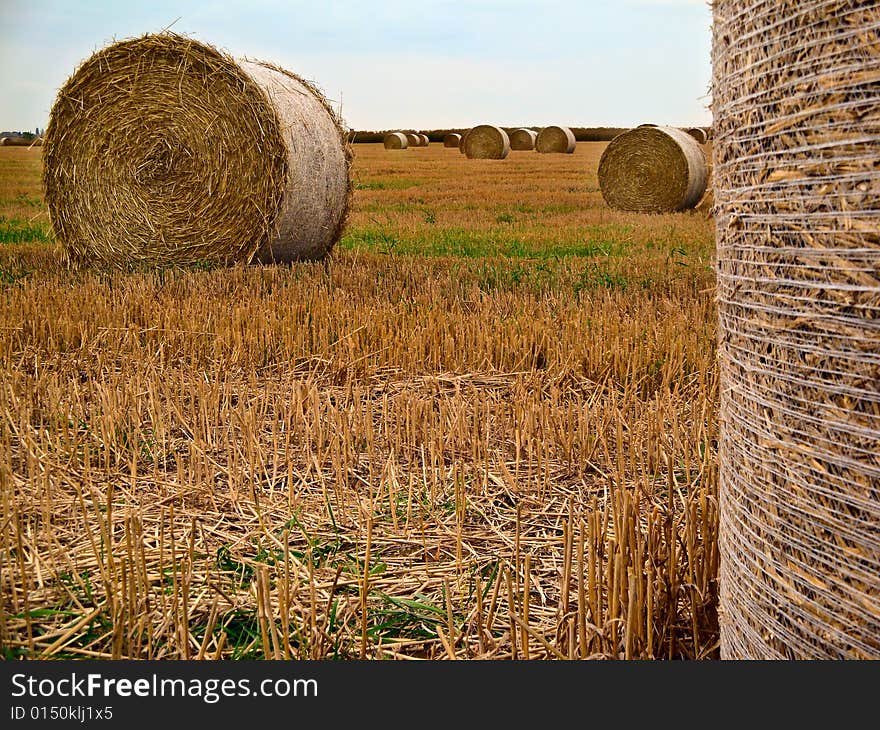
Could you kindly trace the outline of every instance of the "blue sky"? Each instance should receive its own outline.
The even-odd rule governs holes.
[[[235,55],[271,60],[316,82],[341,110],[348,124],[355,129],[436,128],[483,123],[588,126],[627,126],[649,121],[677,125],[708,124],[711,14],[707,0],[599,0],[527,2],[519,0],[420,0],[290,1],[276,0],[176,1],[126,2],[122,0],[0,0],[0,130],[44,127],[57,90],[83,59],[113,40],[159,31],[173,23],[173,29],[222,48]]]

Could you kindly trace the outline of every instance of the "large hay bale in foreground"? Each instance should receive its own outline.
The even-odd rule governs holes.
[[[261,62],[236,61],[212,47],[170,32],[123,41],[106,47],[84,62],[59,92],[45,135],[45,194],[56,235],[71,259],[119,266],[197,262],[286,261],[323,258],[340,236],[350,199],[349,150],[343,129],[325,100],[311,84],[282,69]]]
[[[713,53],[714,179],[718,270],[720,413],[720,625],[722,658],[880,659],[880,226],[880,200],[876,195],[880,130],[880,56],[865,38],[876,38],[877,4],[819,0],[805,5],[798,0],[714,0]],[[822,63],[805,62],[804,48],[821,50]]]
[[[600,189],[607,204],[614,208],[639,212],[673,212],[691,208],[699,202],[705,191],[708,179],[708,168],[705,156],[699,144],[688,134],[672,127],[650,127],[644,126],[620,134],[611,141],[601,156],[598,171]]]
[[[510,139],[510,146],[511,150],[521,151],[534,150],[537,133],[533,130],[525,128],[521,128],[514,131],[509,135]]]
[[[510,151],[510,142],[507,133],[499,127],[491,125],[478,125],[468,132],[464,145],[464,152],[469,159],[504,159]]]
[[[558,126],[550,126],[542,129],[538,134],[535,141],[535,149],[541,153],[573,153],[576,146],[576,139],[570,128]]]
[[[457,148],[460,146],[462,135],[457,133],[449,133],[444,136],[443,144],[445,148]]]
[[[405,134],[398,132],[393,132],[388,134],[384,138],[384,148],[390,150],[404,150],[408,148],[408,141]]]
[[[691,136],[700,144],[706,144],[708,140],[708,136],[706,132],[703,128],[697,127],[692,127],[684,130]]]

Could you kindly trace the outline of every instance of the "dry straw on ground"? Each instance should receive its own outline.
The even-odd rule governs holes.
[[[464,152],[469,159],[504,159],[510,151],[510,141],[506,132],[499,127],[491,125],[479,125],[469,131],[464,143]]]
[[[694,207],[704,195],[708,178],[707,162],[701,147],[690,135],[676,128],[644,126],[618,135],[608,146],[601,157],[598,172],[599,185],[604,199],[613,208],[641,212],[674,212]]]
[[[394,150],[402,150],[408,148],[408,143],[407,136],[400,132],[393,132],[386,135],[384,139],[384,145],[385,149]]]
[[[531,129],[521,128],[514,131],[509,135],[510,139],[510,146],[511,150],[520,151],[534,150],[537,133]]]
[[[462,135],[457,133],[450,133],[445,135],[443,141],[444,147],[449,148],[458,148],[462,139]]]
[[[45,193],[56,235],[71,260],[119,266],[207,261],[291,260],[324,256],[338,239],[348,209],[350,194],[348,146],[341,126],[325,100],[313,86],[282,69],[258,62],[237,62],[212,47],[175,34],[163,33],[119,42],[100,51],[83,63],[58,94],[46,133],[44,182]]]
[[[697,127],[692,127],[684,130],[691,136],[700,144],[705,144],[708,140],[708,136],[706,132],[703,128]]]
[[[880,22],[875,3],[785,0],[774,3],[716,0],[714,7],[713,87],[715,204],[717,221],[721,378],[722,654],[729,658],[880,658],[880,245],[877,150],[880,143]]]
[[[535,149],[541,153],[566,153],[570,154],[574,152],[576,145],[576,140],[572,131],[568,127],[554,126],[550,126],[542,129],[538,134],[535,141]]]

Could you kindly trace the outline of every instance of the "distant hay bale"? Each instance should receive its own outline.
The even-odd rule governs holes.
[[[460,146],[462,135],[457,133],[450,133],[445,135],[443,141],[444,147],[449,148],[457,148]]]
[[[554,126],[550,126],[542,129],[538,134],[535,141],[535,149],[540,153],[573,153],[576,146],[576,140],[572,131],[568,127]]]
[[[479,125],[470,130],[467,135],[464,146],[464,152],[469,159],[504,159],[510,151],[510,142],[507,133],[499,127],[491,125]]]
[[[4,146],[21,146],[26,147],[39,146],[43,145],[42,138],[32,138],[30,139],[22,137],[7,137],[0,140],[0,144]]]
[[[419,135],[421,143],[421,147],[422,146],[426,147],[430,145],[430,141],[429,137],[425,134],[421,133]]]
[[[693,127],[691,128],[687,128],[685,131],[691,136],[700,144],[705,144],[708,140],[708,136],[706,132],[703,128],[697,127]]]
[[[514,131],[509,135],[510,139],[510,146],[511,150],[523,151],[535,149],[535,142],[538,134],[533,130],[525,128],[521,128]]]
[[[407,133],[405,134],[409,147],[418,147],[422,145],[422,141],[420,136],[415,133]]]
[[[390,150],[404,150],[408,148],[408,142],[407,137],[405,134],[398,132],[394,132],[387,134],[384,138],[384,148]]]
[[[350,200],[350,153],[343,127],[315,86],[282,69],[262,62],[236,61],[210,46],[170,32],[121,41],[99,51],[82,64],[57,95],[45,136],[44,190],[55,232],[70,259],[118,266],[250,261],[288,261],[323,258],[340,237]]]
[[[673,127],[640,127],[618,135],[612,140],[601,156],[598,172],[599,185],[605,202],[613,208],[639,212],[673,212],[691,208],[699,202],[705,191],[708,179],[708,167],[706,158],[699,144],[687,133]]]
[[[713,145],[717,262],[719,417],[719,600],[720,652],[722,659],[880,660],[880,226],[880,199],[877,194],[880,99],[877,3],[830,0],[714,0],[712,107],[716,138]]]
[[[465,145],[467,136],[471,130],[467,130],[467,131],[463,133],[459,142],[459,149],[460,153],[465,154]]]

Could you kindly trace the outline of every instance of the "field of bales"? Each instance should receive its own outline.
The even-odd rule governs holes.
[[[607,208],[598,189],[597,166],[606,142],[579,142],[573,155],[511,152],[505,161],[473,160],[440,145],[389,153],[381,144],[354,144],[354,198],[345,235],[326,261],[288,266],[174,267],[131,273],[65,268],[42,196],[39,149],[0,148],[0,642],[7,658],[651,658],[717,657],[717,384],[713,222],[707,209],[655,216]]]

